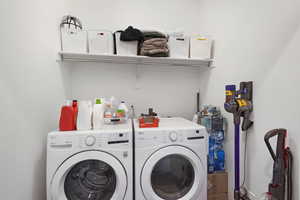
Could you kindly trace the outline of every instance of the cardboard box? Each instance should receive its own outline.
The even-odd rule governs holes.
[[[228,193],[228,173],[226,172],[220,172],[218,173],[208,174],[208,195],[216,195],[221,194]]]
[[[226,193],[223,194],[211,195],[208,196],[208,200],[228,200],[228,194]]]

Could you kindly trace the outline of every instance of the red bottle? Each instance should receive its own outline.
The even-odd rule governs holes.
[[[78,111],[77,105],[77,101],[73,101],[72,105],[71,105],[68,103],[61,108],[61,114],[59,124],[59,130],[62,131],[69,131],[76,130],[76,125],[77,109]]]
[[[77,100],[73,100],[72,106],[73,108],[73,110],[75,114],[74,120],[75,122],[74,121],[75,125],[75,130],[77,130],[77,123],[78,109],[78,105]]]

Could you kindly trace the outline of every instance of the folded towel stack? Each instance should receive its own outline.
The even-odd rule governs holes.
[[[168,41],[167,37],[163,34],[159,32],[153,31],[149,32],[143,32],[144,36],[144,41],[140,46],[140,55],[146,56],[157,57],[168,57],[169,55],[169,51],[167,43]]]

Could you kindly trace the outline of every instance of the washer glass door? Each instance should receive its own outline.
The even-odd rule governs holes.
[[[51,200],[123,200],[126,194],[128,184],[126,170],[119,160],[110,154],[102,151],[85,151],[72,156],[63,162],[57,170],[52,179],[50,192]]]
[[[110,200],[113,195],[115,191],[116,185],[116,175],[112,167],[108,164],[102,161],[98,160],[86,160],[77,164],[71,169],[66,177],[64,187],[65,193],[68,200]]]

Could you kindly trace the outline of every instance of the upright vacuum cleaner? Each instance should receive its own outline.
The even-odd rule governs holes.
[[[272,181],[269,185],[269,190],[268,195],[270,200],[284,200],[287,196],[287,200],[292,200],[292,189],[293,185],[292,178],[292,168],[293,158],[292,154],[290,150],[286,145],[287,131],[286,129],[275,129],[270,131],[265,135],[264,139],[268,149],[274,161],[273,170],[273,176]],[[277,136],[276,155],[274,152],[270,143],[270,138],[274,137]],[[287,190],[287,195],[286,193]]]
[[[234,117],[235,133],[235,176],[234,199],[237,200],[247,200],[247,197],[241,195],[240,180],[240,130],[241,118],[243,118],[242,127],[242,131],[246,131],[253,125],[253,121],[250,120],[250,116],[252,112],[253,108],[252,100],[253,96],[253,82],[240,82],[240,90],[237,90],[235,85],[226,85],[226,100],[224,104],[224,107],[227,112],[232,113]]]

